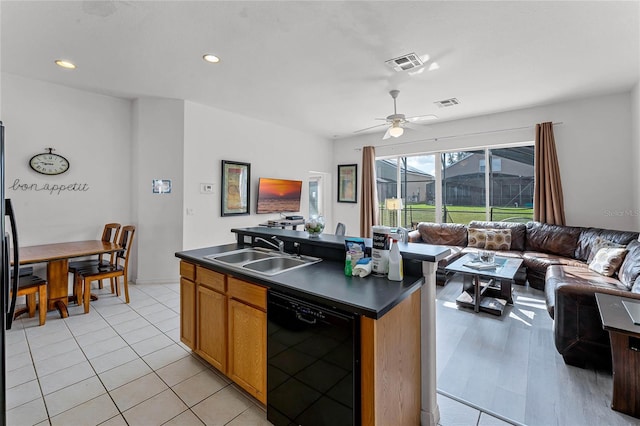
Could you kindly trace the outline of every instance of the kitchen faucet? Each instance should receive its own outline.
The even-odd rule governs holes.
[[[256,237],[254,241],[261,241],[269,245],[274,248],[278,249],[280,253],[284,253],[284,241],[280,240],[275,236],[274,235],[271,239],[277,242],[277,244],[260,237]]]

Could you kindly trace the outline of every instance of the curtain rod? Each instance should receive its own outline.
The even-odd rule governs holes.
[[[509,131],[522,130],[531,128],[535,128],[535,124],[534,126],[528,125],[530,126],[526,126],[511,128],[485,131],[468,133],[463,134],[446,136],[423,139],[405,142],[401,142],[393,144],[374,145],[375,148],[382,147],[389,147],[422,142],[431,141],[436,141],[444,139],[449,139],[462,137],[473,136],[495,133],[505,132]],[[562,125],[564,122],[555,122],[551,125]],[[363,148],[355,148],[357,151]]]

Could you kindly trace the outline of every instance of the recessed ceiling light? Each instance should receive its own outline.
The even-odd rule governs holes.
[[[61,67],[67,69],[76,69],[76,65],[73,63],[67,60],[66,60],[59,59],[55,61],[56,64]]]
[[[212,54],[206,54],[203,56],[203,60],[204,60],[211,63],[216,63],[220,62],[220,58]]]

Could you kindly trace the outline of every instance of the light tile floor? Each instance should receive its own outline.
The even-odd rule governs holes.
[[[179,284],[164,285],[130,285],[130,304],[126,304],[106,289],[93,291],[100,299],[91,303],[91,312],[85,315],[81,306],[71,305],[68,318],[62,320],[56,311],[49,312],[45,326],[38,326],[37,318],[20,317],[6,334],[7,356],[7,422],[9,426],[36,425],[103,425],[108,426],[131,425],[212,425],[251,426],[268,425],[265,409],[188,349],[179,339]],[[443,395],[438,395],[442,426],[465,425],[508,425],[504,421]]]

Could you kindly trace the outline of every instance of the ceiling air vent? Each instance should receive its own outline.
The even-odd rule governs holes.
[[[384,62],[395,70],[395,71],[400,72],[423,66],[424,65],[422,61],[417,54],[413,53],[409,53],[400,57],[386,61]]]
[[[454,106],[460,104],[460,101],[456,98],[449,98],[451,99],[440,100],[442,101],[433,102],[441,108]]]

